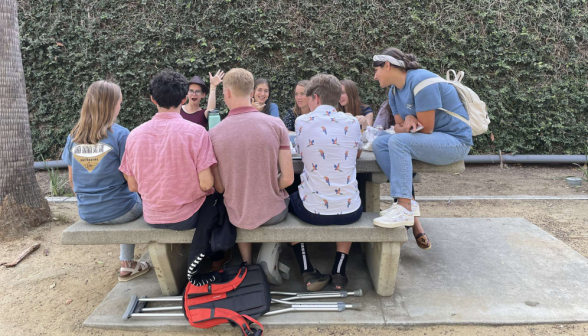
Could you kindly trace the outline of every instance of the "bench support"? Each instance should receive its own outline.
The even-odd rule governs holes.
[[[394,292],[400,257],[400,251],[402,243],[398,242],[369,242],[367,243],[362,243],[368,267],[373,283],[375,289],[378,295],[383,296],[392,296]]]
[[[183,290],[187,282],[187,270],[190,244],[171,244],[149,243],[149,254],[161,288],[163,296],[170,296],[179,295]]]

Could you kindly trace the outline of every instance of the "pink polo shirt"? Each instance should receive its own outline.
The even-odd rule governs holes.
[[[218,167],[221,180],[225,189],[224,196],[225,203],[231,223],[237,227],[244,229],[254,229],[286,209],[284,201],[288,196],[286,191],[278,187],[278,158],[280,150],[290,150],[289,134],[282,121],[278,118],[261,113],[251,106],[234,108],[222,122],[209,131],[213,147],[218,160]]]
[[[127,138],[126,149],[119,170],[125,174],[134,177],[138,184],[138,191],[143,201],[143,212],[145,221],[150,224],[164,224],[181,222],[189,218],[199,210],[207,195],[213,193],[213,188],[208,192],[203,192],[200,188],[199,173],[213,165],[217,162],[212,147],[208,133],[203,127],[183,119],[179,113],[167,112],[156,114],[152,119],[133,130]]]

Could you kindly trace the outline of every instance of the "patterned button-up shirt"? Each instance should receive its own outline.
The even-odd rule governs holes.
[[[356,179],[356,160],[358,151],[362,145],[360,126],[356,118],[337,111],[333,106],[321,105],[308,114],[302,115],[296,119],[296,139],[298,151],[302,157],[304,167],[299,188],[299,194],[306,209],[314,213],[325,215],[347,214],[355,211],[361,206],[361,202]]]

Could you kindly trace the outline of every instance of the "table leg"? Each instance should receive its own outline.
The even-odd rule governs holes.
[[[171,296],[180,294],[183,290],[187,282],[187,270],[190,244],[171,244],[151,243],[149,246],[149,254],[161,288],[163,296]]]
[[[401,242],[370,242],[366,243],[362,243],[365,254],[368,267],[373,283],[375,289],[378,295],[383,296],[392,296],[394,292],[400,257]],[[397,228],[397,230],[406,230],[403,226],[402,228]]]

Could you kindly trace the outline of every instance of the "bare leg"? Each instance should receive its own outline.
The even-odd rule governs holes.
[[[414,226],[412,227],[413,231],[413,235],[416,237],[418,234],[423,233],[425,232],[420,222],[419,217],[415,217],[414,220]]]
[[[407,210],[412,211],[411,203],[411,199],[405,198],[398,198],[398,204],[402,206],[407,209]]]
[[[337,251],[342,253],[349,254],[350,249],[352,244],[352,242],[338,242],[336,243],[337,249]]]
[[[238,245],[242,258],[243,262],[244,262],[251,265],[253,264],[252,259],[252,243],[238,243]]]

